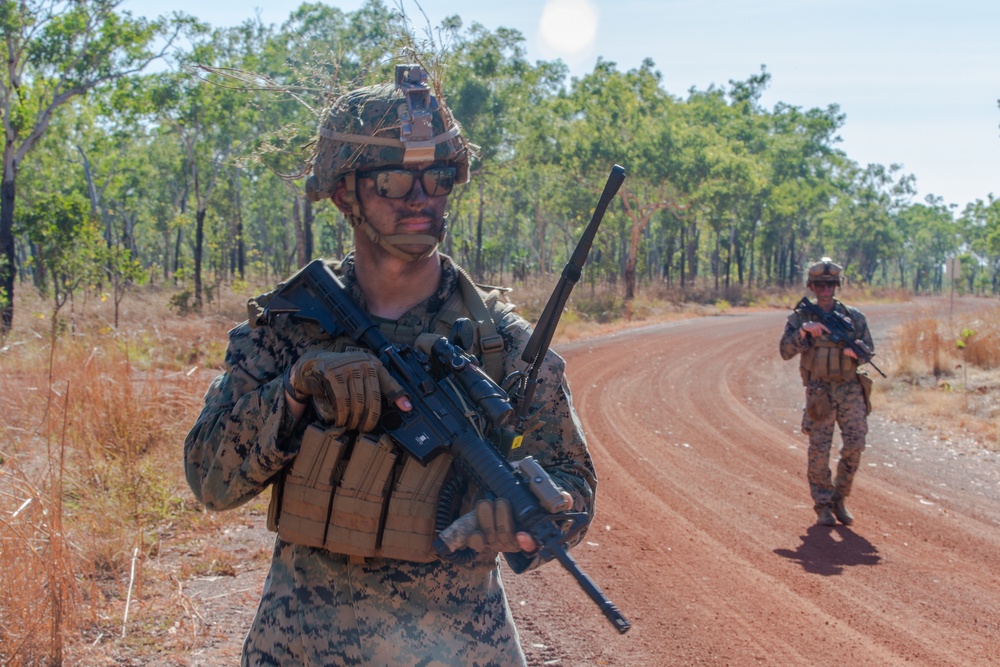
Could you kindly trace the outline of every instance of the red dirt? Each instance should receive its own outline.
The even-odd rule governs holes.
[[[782,362],[776,349],[786,314],[772,311],[686,320],[560,346],[599,475],[598,516],[584,543],[571,554],[632,622],[631,632],[620,636],[558,563],[517,578],[505,570],[505,579],[530,665],[869,665],[997,665],[1000,630],[1000,455],[871,416],[868,448],[849,505],[857,518],[853,527],[817,528],[805,478],[805,438],[798,431],[803,394],[795,361]],[[184,582],[184,595],[210,629],[207,642],[178,664],[210,666],[236,664],[240,641],[252,615],[267,562],[256,560],[238,576]],[[881,348],[906,305],[865,308]],[[252,550],[267,547],[259,516],[250,529],[225,536]]]

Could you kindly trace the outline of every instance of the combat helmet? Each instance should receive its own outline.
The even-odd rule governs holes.
[[[426,71],[418,65],[409,64],[396,66],[395,84],[381,84],[360,88],[344,95],[323,112],[309,175],[305,188],[307,197],[313,201],[333,197],[339,181],[344,180],[347,200],[353,208],[349,218],[353,226],[362,228],[372,240],[396,255],[411,260],[426,256],[443,240],[446,230],[444,225],[439,238],[423,235],[399,235],[395,237],[381,237],[372,225],[367,223],[359,205],[356,192],[356,172],[385,166],[413,164],[431,161],[445,161],[456,168],[456,182],[468,183],[471,146],[461,134],[461,127],[444,104],[431,94]],[[417,256],[401,251],[396,245],[407,243],[431,245],[430,250]]]
[[[818,283],[832,283],[837,285],[841,285],[841,279],[842,267],[836,263],[829,257],[823,257],[819,261],[812,264],[808,267],[806,286]]]

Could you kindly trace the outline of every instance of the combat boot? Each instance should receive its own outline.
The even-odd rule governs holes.
[[[826,526],[836,526],[837,522],[830,503],[817,505],[815,507],[817,515],[817,525]]]
[[[854,518],[850,511],[846,508],[844,497],[839,494],[835,494],[833,498],[832,511],[836,518],[844,525],[849,526],[853,523]]]

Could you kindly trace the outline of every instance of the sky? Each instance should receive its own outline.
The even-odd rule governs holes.
[[[466,26],[476,22],[492,30],[503,26],[522,32],[529,61],[562,59],[574,78],[590,73],[599,58],[616,63],[620,72],[638,68],[646,57],[652,59],[667,91],[683,99],[691,88],[703,89],[745,80],[765,66],[772,80],[760,103],[769,109],[779,102],[807,109],[838,105],[846,118],[838,147],[858,164],[900,164],[903,172],[915,175],[919,201],[932,194],[961,211],[969,203],[1000,191],[1000,0],[665,0],[496,0],[492,1],[384,0],[389,7],[402,7],[422,35],[424,26],[458,14]],[[259,13],[263,23],[282,24],[300,0],[269,0],[265,3],[218,0],[204,4],[191,0],[172,0],[168,8],[190,14],[216,27],[235,25]],[[121,8],[152,18],[167,11],[159,0],[124,0]],[[359,8],[364,0],[331,0],[327,3],[351,12]]]

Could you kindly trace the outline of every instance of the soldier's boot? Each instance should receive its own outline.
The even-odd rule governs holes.
[[[836,526],[837,522],[833,512],[831,504],[827,503],[828,504],[820,504],[815,506],[815,510],[817,514],[817,525],[826,526]]]
[[[846,508],[844,497],[839,494],[835,494],[833,498],[832,511],[836,518],[844,525],[849,526],[853,523],[854,518],[850,511]]]

